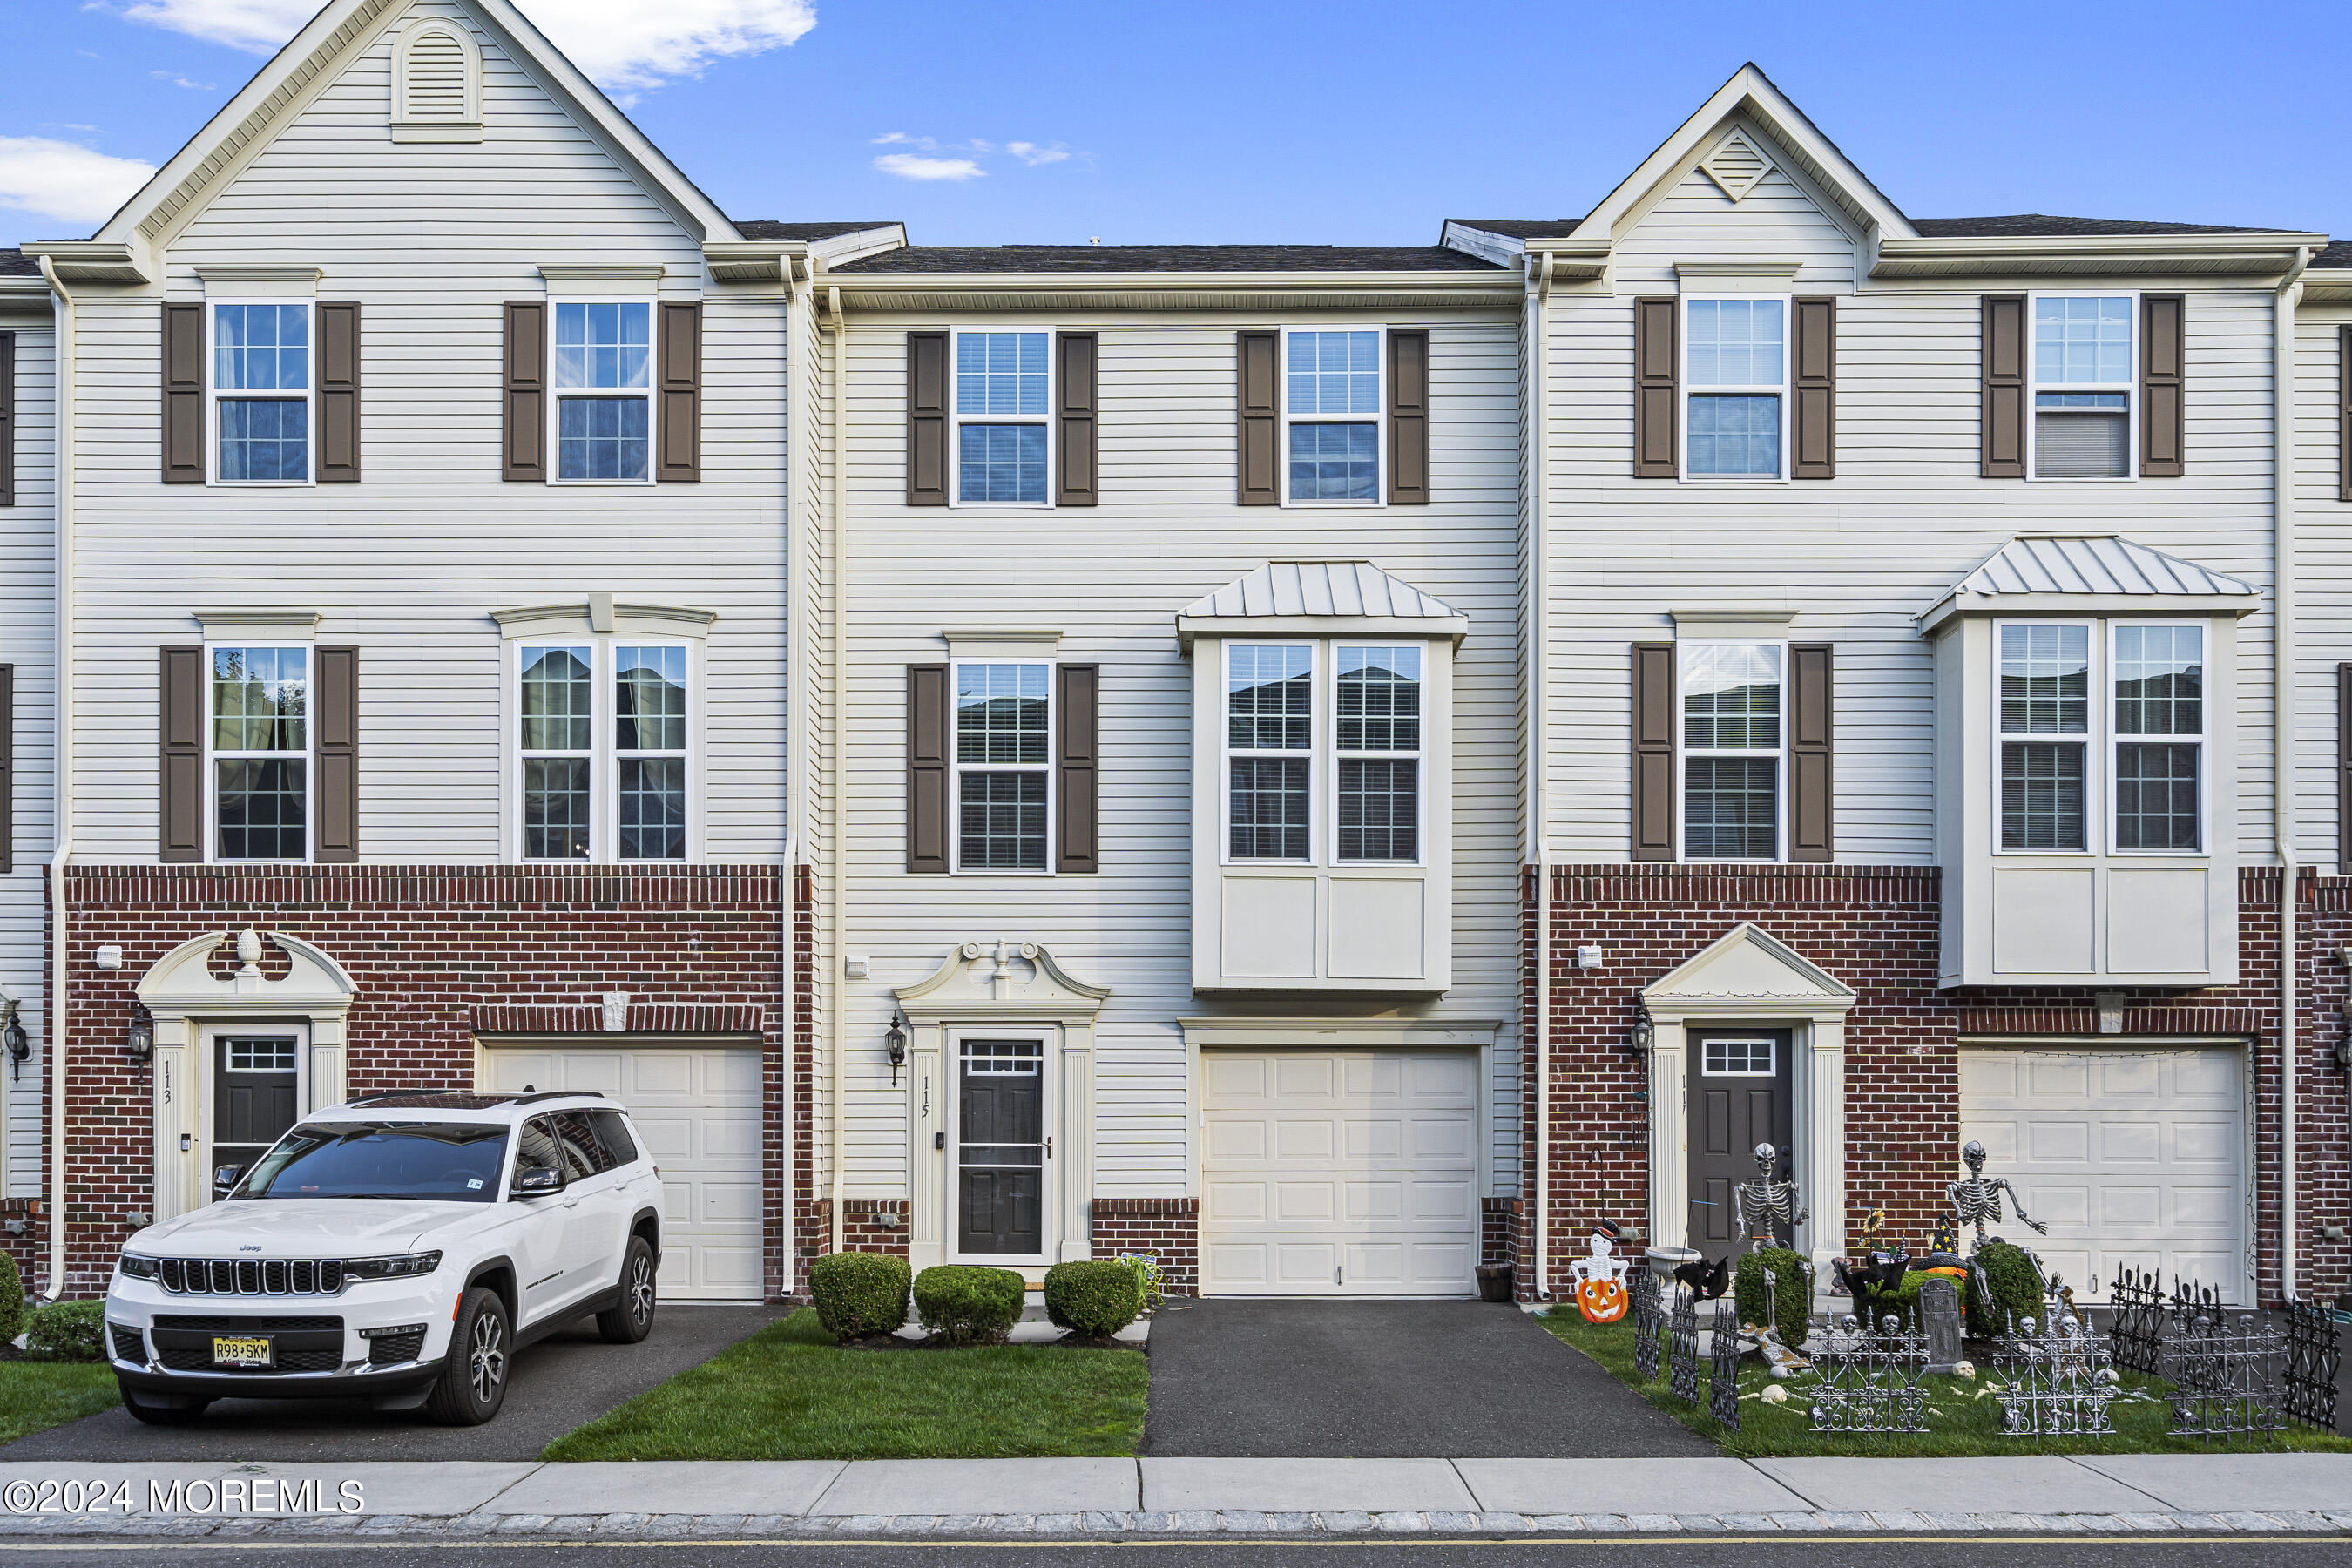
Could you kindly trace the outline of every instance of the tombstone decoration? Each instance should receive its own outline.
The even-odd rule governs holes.
[[[1959,1223],[1974,1226],[1974,1242],[1971,1251],[1983,1247],[1987,1240],[1987,1223],[2000,1224],[2003,1218],[2002,1198],[2005,1194],[2019,1220],[2039,1234],[2047,1235],[2048,1226],[2025,1215],[2021,1199],[2007,1178],[1985,1179],[1982,1173],[1988,1154],[1981,1143],[1973,1140],[1965,1144],[1961,1153],[1970,1176],[1948,1184],[1947,1194]]]
[[[1822,1347],[1815,1358],[1822,1378],[1812,1390],[1811,1430],[1818,1434],[1874,1435],[1926,1431],[1927,1393],[1922,1382],[1927,1363],[1927,1340],[1916,1328],[1906,1329],[1891,1313],[1874,1330],[1862,1325],[1854,1315],[1847,1314],[1824,1331]]]
[[[2112,1316],[2108,1334],[2114,1364],[2119,1369],[2156,1374],[2166,1325],[2166,1304],[2157,1272],[2120,1268],[2108,1291]]]
[[[1657,1377],[1660,1360],[1660,1340],[1664,1316],[1663,1281],[1654,1269],[1643,1268],[1634,1272],[1632,1286],[1632,1312],[1634,1332],[1634,1358],[1638,1374],[1644,1383]]]
[[[1622,1230],[1613,1220],[1599,1219],[1590,1240],[1588,1256],[1570,1262],[1569,1271],[1575,1282],[1574,1295],[1580,1312],[1590,1321],[1598,1324],[1612,1322],[1625,1317],[1630,1303],[1626,1288],[1627,1262],[1613,1256],[1614,1244],[1622,1238]]]
[[[1719,1426],[1735,1432],[1740,1426],[1738,1375],[1741,1347],[1736,1304],[1717,1299],[1713,1310],[1710,1335],[1709,1415]]]
[[[2163,1342],[2159,1374],[2173,1384],[2169,1433],[2211,1439],[2284,1431],[2286,1422],[2280,1392],[2285,1351],[2279,1332],[2242,1314],[2234,1326],[2217,1311],[2211,1316],[2200,1312]]]
[[[1697,1345],[1697,1320],[1695,1298],[1689,1291],[1677,1289],[1670,1321],[1669,1393],[1675,1398],[1693,1405],[1698,1404],[1699,1358]]]
[[[1758,1179],[1734,1185],[1735,1235],[1747,1237],[1757,1252],[1780,1244],[1779,1237],[1784,1230],[1793,1238],[1795,1226],[1805,1224],[1811,1215],[1802,1207],[1799,1184],[1792,1180],[1775,1179],[1779,1155],[1772,1143],[1759,1142],[1753,1152],[1759,1173]]]
[[[2334,1313],[2315,1305],[2289,1301],[2285,1325],[2284,1408],[2289,1418],[2325,1434],[2335,1431],[2337,1405],[2336,1384],[2341,1363],[2340,1328]]]
[[[2105,1338],[2091,1331],[2069,1311],[2042,1325],[2031,1317],[2010,1325],[2010,1331],[1996,1342],[1994,1359],[2003,1383],[1996,1393],[2005,1436],[2027,1437],[2068,1436],[2113,1434],[2110,1407],[2119,1387]]]
[[[1964,1323],[1958,1282],[1947,1277],[1934,1276],[1922,1280],[1917,1298],[1917,1323],[1927,1343],[1927,1363],[1924,1370],[1929,1374],[1950,1375],[1964,1356],[1963,1341]]]

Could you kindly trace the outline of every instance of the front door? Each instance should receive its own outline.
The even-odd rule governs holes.
[[[960,1042],[957,1154],[957,1252],[961,1256],[1041,1257],[1045,1249],[1044,1226],[1045,1169],[1051,1147],[1046,1127],[1045,1047],[1041,1039],[963,1039]]]
[[[1689,1031],[1688,1126],[1690,1215],[1687,1243],[1714,1258],[1748,1244],[1735,1226],[1734,1187],[1759,1176],[1753,1150],[1761,1142],[1775,1148],[1774,1179],[1788,1179],[1793,1160],[1791,1031],[1713,1028]],[[1791,1245],[1790,1226],[1774,1226],[1776,1244]]]
[[[212,1166],[247,1167],[295,1124],[299,1107],[299,1037],[291,1035],[224,1035],[214,1037]],[[209,1194],[213,1172],[206,1171],[205,1191]]]

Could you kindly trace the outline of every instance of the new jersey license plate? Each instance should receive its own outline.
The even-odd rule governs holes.
[[[215,1336],[213,1341],[213,1363],[220,1366],[248,1367],[269,1367],[273,1363],[273,1342],[268,1337],[247,1337]]]

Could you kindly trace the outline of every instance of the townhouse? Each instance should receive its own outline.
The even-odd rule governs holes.
[[[1148,1248],[1181,1292],[1462,1295],[1480,1262],[1513,1263],[1523,1299],[1552,1294],[1599,1218],[1654,1245],[1733,1246],[1727,1195],[1763,1142],[1806,1192],[1793,1243],[1826,1259],[1877,1226],[1920,1245],[1969,1137],[2032,1196],[2043,1257],[2076,1285],[2155,1264],[2254,1301],[2352,1286],[2341,1010],[2352,997],[2344,742],[2352,255],[2312,233],[2069,219],[1913,220],[1748,67],[1581,219],[1448,221],[1434,246],[916,247],[894,222],[751,222],[723,215],[503,0],[335,0],[96,236],[0,253],[10,519],[0,586],[5,772],[0,1001],[26,1035],[5,1084],[6,1244],[48,1293],[93,1292],[131,1227],[186,1208],[306,1110],[381,1089],[602,1089],[632,1105],[668,1183],[663,1288],[676,1300],[792,1296],[811,1257],[846,1246],[1019,1267]]]

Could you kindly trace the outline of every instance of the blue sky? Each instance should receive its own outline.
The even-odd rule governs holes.
[[[1445,216],[1545,217],[1581,214],[1745,60],[1753,58],[1910,215],[1928,216],[2037,212],[2313,228],[2352,237],[2352,192],[2340,155],[2352,133],[2352,9],[2343,5],[1619,5],[1192,0],[1178,5],[1015,0],[522,0],[524,8],[628,102],[630,114],[730,214],[750,218],[905,218],[918,243],[1323,241],[1344,244],[1430,243]],[[0,242],[89,233],[98,199],[173,153],[309,13],[303,0],[0,0],[10,64],[0,94]]]

